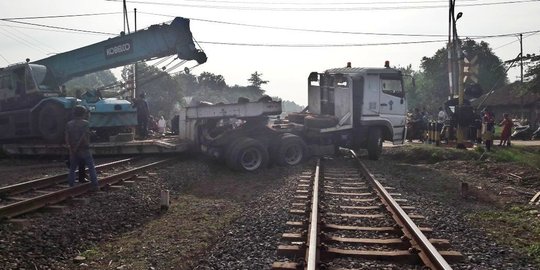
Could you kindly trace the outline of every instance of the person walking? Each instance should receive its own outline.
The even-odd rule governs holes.
[[[503,115],[503,119],[499,124],[499,126],[502,126],[502,130],[501,135],[499,146],[511,146],[510,138],[511,132],[511,130],[513,126],[513,122],[510,118],[508,113],[504,113]]]
[[[150,114],[149,113],[149,107],[147,102],[145,98],[146,96],[144,92],[139,95],[139,98],[134,100],[134,102],[133,107],[137,109],[138,131],[139,135],[142,139],[146,139],[148,135],[148,126]]]
[[[74,119],[68,122],[66,126],[65,139],[69,152],[70,164],[68,178],[68,183],[70,187],[74,186],[75,178],[75,170],[82,160],[88,168],[88,171],[90,175],[90,179],[95,190],[99,189],[98,181],[93,158],[90,149],[90,140],[89,136],[90,134],[89,123],[85,118],[87,115],[87,111],[85,107],[79,105],[74,108]]]

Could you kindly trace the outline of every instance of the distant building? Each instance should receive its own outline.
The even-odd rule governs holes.
[[[540,94],[536,93],[526,92],[525,94],[521,93],[519,86],[520,86],[520,82],[515,82],[497,89],[491,94],[487,93],[472,102],[473,106],[476,107],[485,99],[484,103],[480,107],[481,110],[488,105],[495,114],[496,121],[501,121],[504,113],[509,113],[512,118],[528,120],[531,124],[536,125],[540,119]]]

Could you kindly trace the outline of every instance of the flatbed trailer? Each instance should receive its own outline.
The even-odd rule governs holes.
[[[129,155],[148,154],[182,153],[189,150],[193,143],[185,140],[181,140],[176,137],[163,137],[165,138],[142,140],[138,140],[123,142],[101,142],[91,143],[90,148],[93,155],[98,156]],[[9,155],[18,156],[62,156],[68,154],[67,149],[64,145],[58,144],[4,144],[2,147],[4,152]]]

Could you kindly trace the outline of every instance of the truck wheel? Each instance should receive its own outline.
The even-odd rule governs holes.
[[[369,159],[373,160],[377,160],[380,158],[382,151],[382,133],[380,128],[370,128],[368,135],[367,145],[368,155]]]
[[[335,116],[327,115],[309,115],[304,118],[304,123],[306,127],[317,128],[327,128],[334,127],[338,124],[338,120]]]
[[[294,166],[302,162],[306,158],[307,154],[307,147],[305,143],[299,136],[292,134],[284,134],[280,139],[279,143],[278,148],[275,154],[275,161],[278,165],[285,166]]]
[[[252,172],[267,166],[269,160],[269,156],[268,152],[262,143],[254,139],[250,138],[244,138],[234,144],[231,148],[229,156],[227,158],[227,165],[231,168],[235,170]]]
[[[59,143],[63,142],[64,138],[64,134],[66,122],[66,111],[61,105],[53,103],[46,103],[43,107],[39,112],[38,121],[38,129],[41,136],[44,140],[50,143]]]

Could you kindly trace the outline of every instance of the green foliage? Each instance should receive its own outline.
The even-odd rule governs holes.
[[[149,104],[150,114],[156,117],[163,115],[167,119],[171,119],[175,108],[183,96],[180,90],[180,86],[178,80],[173,79],[169,74],[153,66],[149,66],[144,63],[139,63],[137,69],[137,88],[139,93],[144,92],[146,93],[146,98]],[[126,67],[122,73],[127,79],[129,71],[128,70],[132,67]]]
[[[419,72],[409,71],[414,75],[416,83],[416,88],[407,91],[407,97],[409,104],[409,108],[422,107],[426,107],[428,111],[434,112],[447,100],[449,95],[448,66],[448,53],[447,48],[441,48],[431,57],[423,57],[421,61],[421,69]],[[484,91],[493,87],[497,88],[507,84],[507,79],[502,61],[493,52],[488,43],[482,41],[479,43],[471,39],[467,39],[462,42],[461,48],[470,59],[477,55],[478,59],[477,62],[479,65],[479,84],[483,87]]]
[[[113,73],[109,70],[103,70],[105,71],[100,71],[83,76],[75,78],[67,82],[66,81],[67,96],[75,96],[76,89],[83,92],[87,90],[100,88],[106,86],[114,84],[118,81],[117,80]]]
[[[529,67],[525,75],[528,81],[527,82],[525,86],[526,91],[532,92],[535,93],[540,93],[540,56],[534,55],[530,56],[527,57],[531,59],[530,60]]]
[[[533,149],[525,147],[520,147],[515,145],[511,147],[502,148],[498,148],[490,153],[490,157],[497,161],[502,162],[515,162],[529,166],[535,168],[540,169],[540,156],[538,152]]]
[[[263,74],[256,71],[255,72],[251,74],[251,76],[248,80],[248,82],[251,84],[248,86],[253,87],[259,89],[261,89],[261,85],[266,84],[270,81],[265,80],[261,80],[263,79],[261,78]]]

